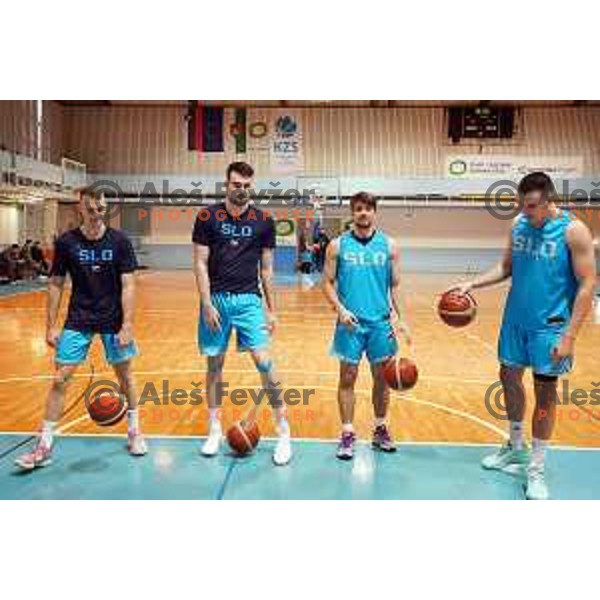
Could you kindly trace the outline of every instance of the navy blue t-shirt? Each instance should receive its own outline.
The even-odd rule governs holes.
[[[67,231],[56,240],[51,275],[63,277],[69,274],[72,281],[72,290],[65,327],[79,331],[89,331],[101,333],[116,333],[121,329],[123,319],[121,274],[134,272],[137,267],[137,263],[134,250],[127,236],[121,231],[107,227],[103,237],[97,240],[88,240],[79,228]]]
[[[212,292],[254,293],[260,295],[258,272],[263,248],[274,248],[276,238],[274,220],[252,205],[241,215],[235,217],[226,212],[225,203],[218,203],[200,211],[195,222],[192,238],[194,243],[209,246],[209,276]]]

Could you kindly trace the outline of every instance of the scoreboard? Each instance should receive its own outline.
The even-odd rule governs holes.
[[[473,107],[471,108],[465,108],[463,114],[463,137],[470,138],[495,138],[499,137],[499,110],[494,107]]]
[[[488,139],[511,138],[513,134],[514,118],[514,108],[484,105],[479,106],[455,107],[449,108],[448,135],[454,143],[458,143],[461,138],[476,139]]]

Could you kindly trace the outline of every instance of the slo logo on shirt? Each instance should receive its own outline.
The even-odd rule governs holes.
[[[253,236],[253,229],[251,226],[247,225],[242,226],[237,224],[226,223],[222,223],[220,229],[223,236],[230,238],[238,238],[240,237],[249,238]]]
[[[544,240],[538,241],[529,236],[516,234],[514,237],[513,250],[516,253],[522,253],[536,259],[542,258],[555,259],[557,252],[557,243],[551,240]]]
[[[81,265],[94,265],[101,262],[112,262],[113,258],[113,248],[96,249],[79,247],[78,252],[78,260]]]
[[[343,255],[343,260],[347,261],[350,266],[384,266],[387,259],[387,253],[379,251],[373,252],[365,252],[345,251]]]

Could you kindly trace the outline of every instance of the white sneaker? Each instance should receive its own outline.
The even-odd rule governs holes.
[[[128,431],[128,447],[129,453],[133,456],[142,456],[147,454],[148,450],[146,442],[142,434],[138,430]]]
[[[219,450],[220,444],[223,437],[222,429],[220,425],[216,426],[211,426],[208,437],[205,442],[200,452],[205,456],[213,456],[217,454]]]
[[[528,478],[526,492],[526,498],[529,500],[548,500],[549,494],[544,475],[544,466],[530,465],[528,472]]]
[[[52,459],[51,448],[38,441],[35,449],[18,457],[15,462],[23,471],[30,471],[38,467],[43,467],[52,463]]]
[[[517,471],[525,468],[529,461],[529,450],[525,445],[523,450],[514,450],[509,442],[507,442],[499,448],[493,453],[483,458],[481,464],[484,469],[505,470],[509,471],[513,470]]]
[[[283,435],[278,437],[279,438],[273,453],[273,462],[278,466],[283,466],[288,464],[292,456],[291,439],[289,435]]]

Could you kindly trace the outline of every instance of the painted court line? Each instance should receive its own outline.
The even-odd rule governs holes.
[[[491,385],[496,382],[484,379],[479,379],[436,376],[421,377],[420,382],[434,381],[458,383],[471,383],[485,385]],[[42,375],[22,376],[13,376],[0,379],[0,384],[50,380],[54,377],[51,373]],[[134,371],[133,375],[158,375],[181,374],[189,373],[192,374],[204,373],[205,369],[175,369],[151,371]],[[257,374],[256,369],[225,369],[224,373],[249,374]],[[277,371],[281,373],[303,374],[307,373],[305,369],[284,369],[278,368]],[[339,376],[339,371],[320,371],[316,375],[333,376]],[[77,372],[71,378],[85,378],[90,376],[92,372]],[[114,371],[96,371],[94,375],[114,375]]]
[[[402,401],[411,402],[440,410],[444,412],[470,420],[490,430],[504,438],[508,437],[506,432],[488,421],[464,411],[426,400],[421,400],[408,394],[402,394]],[[85,414],[59,427],[56,432],[63,432],[70,429],[78,423],[89,418],[87,414]],[[304,389],[316,389],[337,392],[337,387],[317,386],[304,385],[296,387]],[[355,393],[366,394],[371,394],[371,389],[358,388]]]
[[[484,340],[479,336],[473,333],[465,332],[465,336],[470,339],[480,343],[488,352],[493,355],[496,360],[497,358],[497,349],[493,345],[488,342]]]
[[[403,395],[402,400],[407,402],[411,402],[443,411],[443,412],[464,418],[476,423],[481,426],[490,430],[504,438],[508,437],[506,432],[492,423],[464,411],[446,406],[433,402],[420,399],[406,395]],[[84,414],[64,424],[57,429],[57,433],[65,432],[81,422],[89,419],[88,415]],[[303,388],[327,390],[328,391],[337,391],[337,388],[320,386],[299,386]],[[372,390],[361,389],[357,389],[356,393],[370,394]]]
[[[230,463],[227,469],[227,471],[218,491],[216,497],[217,500],[222,500],[224,496],[227,485],[237,462],[233,459],[231,459]]]
[[[0,296],[0,304],[4,300],[12,298],[16,296],[27,294],[33,294],[37,293],[46,292],[47,288],[45,286],[38,289],[11,291],[10,293],[4,294]],[[7,307],[7,310],[20,310],[16,307]],[[39,310],[46,310],[45,308]]]
[[[395,442],[399,446],[426,446],[478,448],[491,447],[497,447],[498,443],[488,442],[458,442],[434,440],[418,440],[412,441],[404,440]],[[147,439],[167,440],[171,439],[178,440],[187,440],[198,441],[206,439],[206,435],[172,434],[144,434]],[[61,433],[57,435],[62,438],[125,438],[127,434],[113,433]],[[293,443],[311,444],[315,443],[336,444],[340,441],[336,438],[315,438],[296,437],[292,438]],[[588,447],[559,444],[552,444],[548,447],[554,450],[577,451],[600,451],[600,447]],[[15,437],[31,436],[37,431],[0,431],[0,436]],[[261,441],[272,442],[277,441],[277,437],[261,437]],[[370,440],[365,439],[355,442],[360,445],[370,445]]]

